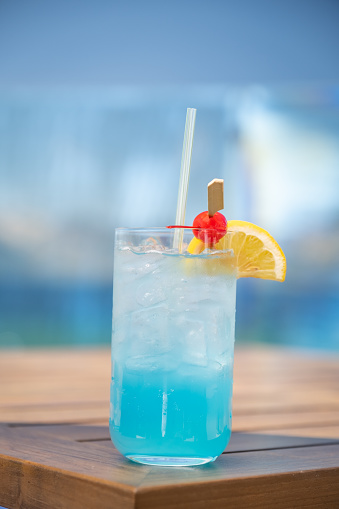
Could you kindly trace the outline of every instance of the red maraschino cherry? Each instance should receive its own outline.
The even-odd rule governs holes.
[[[210,247],[217,243],[227,232],[227,221],[224,215],[218,212],[217,212],[211,217],[209,216],[208,211],[204,211],[195,217],[193,224],[193,233],[196,237],[202,241]]]

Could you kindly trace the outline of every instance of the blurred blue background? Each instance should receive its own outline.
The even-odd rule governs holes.
[[[197,107],[197,114],[186,220],[187,225],[207,206],[206,185],[213,178],[225,178],[225,217],[252,221],[271,231],[287,255],[287,276],[285,284],[251,279],[239,280],[237,306],[237,341],[257,341],[339,351],[339,60],[339,4],[335,1],[274,2],[242,0],[236,3],[216,0],[162,3],[150,1],[33,1],[1,0],[0,11],[0,347],[109,344],[111,328],[113,232],[115,226],[159,226],[174,223],[186,107]]]

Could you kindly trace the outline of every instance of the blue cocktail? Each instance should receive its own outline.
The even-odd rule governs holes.
[[[194,256],[185,250],[192,236],[192,231],[185,232],[180,250],[173,248],[173,230],[159,228],[154,229],[120,229],[116,231],[114,275],[110,433],[116,448],[128,458],[142,463],[160,465],[196,465],[212,461],[224,451],[231,433],[236,281],[233,253],[209,250]]]

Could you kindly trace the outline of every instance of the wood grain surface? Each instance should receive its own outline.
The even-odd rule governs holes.
[[[135,508],[203,508],[208,507],[267,508],[313,507],[339,509],[339,358],[332,355],[297,352],[274,348],[259,347],[238,349],[235,356],[233,433],[229,446],[214,463],[198,467],[164,468],[133,464],[118,453],[110,440],[108,428],[110,368],[110,352],[106,350],[62,350],[0,351],[0,504],[10,509]]]

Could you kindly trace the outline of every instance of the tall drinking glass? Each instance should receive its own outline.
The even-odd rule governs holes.
[[[137,462],[156,465],[198,465],[215,460],[224,450],[231,436],[236,279],[232,252],[210,251],[195,255],[187,253],[187,245],[193,236],[191,230],[185,230],[179,249],[175,249],[174,231],[166,228],[140,229],[116,229],[114,260],[112,356],[112,367],[110,413],[110,431],[112,440],[117,449],[128,458]]]

